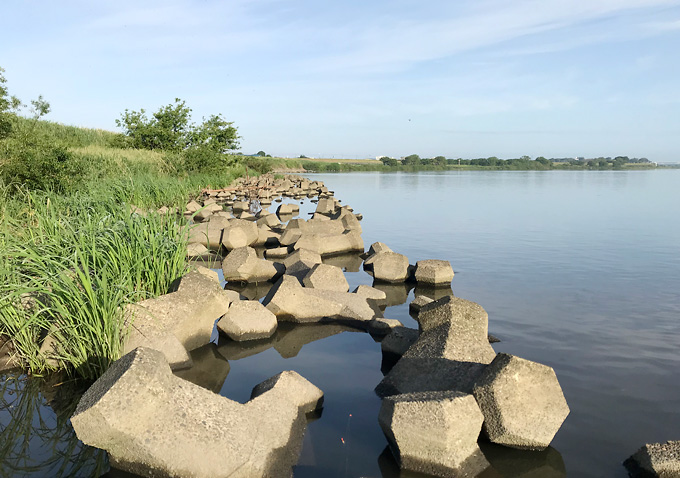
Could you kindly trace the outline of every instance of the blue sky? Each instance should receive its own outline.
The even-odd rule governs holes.
[[[69,124],[112,129],[124,108],[155,110],[180,96],[194,109],[194,119],[220,112],[238,127],[244,153],[264,152],[287,156],[359,157],[419,155],[456,157],[581,156],[645,156],[657,161],[680,161],[680,0],[606,0],[314,1],[105,1],[65,1],[5,2],[0,31],[0,65],[5,69],[10,91],[26,102],[42,93],[53,107],[48,119]]]

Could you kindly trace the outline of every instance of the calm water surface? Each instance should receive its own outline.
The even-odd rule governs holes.
[[[626,477],[621,462],[644,443],[680,439],[680,220],[680,170],[663,171],[559,172],[500,172],[356,173],[309,176],[324,181],[339,199],[365,215],[362,224],[366,247],[378,239],[409,258],[411,263],[429,258],[450,260],[456,273],[452,286],[454,295],[480,303],[489,312],[490,332],[503,340],[493,348],[553,366],[572,411],[549,450],[539,453],[523,452],[486,445],[484,451],[501,476],[582,477]],[[324,412],[309,423],[296,477],[399,477],[376,418],[381,403],[372,391],[382,378],[380,345],[368,335],[335,327],[281,327],[272,340],[244,347],[225,339],[193,352],[195,367],[181,375],[230,398],[246,402],[254,385],[284,369],[294,369],[325,391]],[[63,417],[70,407],[41,393],[31,382],[12,382],[14,388],[35,388],[30,404],[22,404],[17,397],[30,394],[8,394],[7,381],[0,406],[1,476],[97,476],[106,465],[97,451],[80,445]],[[409,287],[395,286],[385,289],[391,301],[385,315],[416,327],[407,312],[415,291]],[[372,283],[355,256],[333,259],[346,269],[351,286]],[[21,408],[41,411],[46,418],[40,421],[35,411],[25,421],[23,435],[16,430]],[[266,294],[266,288],[250,288],[242,292],[256,299]],[[304,203],[301,215],[313,210],[313,204]]]

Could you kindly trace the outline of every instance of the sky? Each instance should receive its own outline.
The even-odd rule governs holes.
[[[125,109],[154,111],[180,97],[192,108],[194,121],[219,112],[238,128],[243,153],[263,151],[276,156],[358,158],[407,155],[459,157],[589,157],[627,155],[662,162],[680,162],[680,0],[592,0],[322,1],[318,0],[148,1],[5,1],[0,20],[0,67],[4,68],[8,89],[26,103],[42,93],[53,109],[46,119],[67,124],[116,130],[115,121]]]

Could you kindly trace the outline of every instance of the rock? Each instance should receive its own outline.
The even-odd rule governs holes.
[[[282,259],[287,257],[290,251],[287,247],[279,247],[265,250],[264,254],[265,258],[270,259]]]
[[[226,314],[218,321],[217,325],[218,329],[235,341],[243,341],[261,339],[271,337],[277,326],[276,316],[268,310],[259,301],[240,301],[232,304]]]
[[[554,371],[551,367],[516,357],[508,354],[500,353],[486,369],[474,385],[473,393],[485,418],[484,429],[492,442],[515,448],[537,450],[541,450],[547,447],[569,413],[569,409]]]
[[[404,324],[396,319],[390,319],[381,317],[371,320],[367,325],[367,330],[370,334],[380,336],[384,336],[390,333],[391,330],[398,328],[403,328]]]
[[[405,282],[409,277],[409,265],[408,258],[404,255],[393,252],[382,252],[375,255],[372,264],[372,274],[375,280],[387,282]]]
[[[258,246],[273,247],[279,245],[280,234],[274,231],[267,226],[262,226],[258,228],[258,238],[253,245]]]
[[[346,278],[342,270],[337,267],[321,263],[313,266],[302,279],[302,284],[306,287],[320,289],[333,290],[343,292],[349,292],[349,286]]]
[[[271,213],[269,214],[261,215],[256,221],[257,226],[263,226],[276,227],[281,226],[281,222],[276,214]]]
[[[401,357],[408,349],[412,345],[416,342],[419,336],[418,330],[405,327],[398,327],[392,329],[383,339],[381,342],[381,349],[383,354],[390,355],[394,358]]]
[[[363,250],[364,244],[361,235],[358,231],[347,231],[342,234],[334,235],[302,234],[294,245],[295,249],[305,248],[316,252],[322,255],[338,254],[352,251]]]
[[[366,285],[361,284],[352,292],[366,298],[374,300],[377,305],[383,309],[387,307],[387,296],[385,292],[376,288]]]
[[[193,363],[188,351],[177,337],[171,332],[169,328],[160,323],[143,307],[136,304],[127,304],[123,310],[124,316],[124,323],[131,326],[125,341],[123,353],[127,353],[139,347],[147,347],[161,352],[172,370],[179,370],[191,367]]]
[[[227,250],[233,250],[239,248],[248,246],[252,244],[249,240],[249,238],[245,230],[241,227],[229,227],[225,229],[224,228],[221,243]]]
[[[20,361],[16,358],[15,349],[11,341],[8,337],[0,334],[0,372],[22,367]]]
[[[249,209],[249,203],[246,201],[234,201],[232,208],[233,213],[243,212],[244,211],[248,211]]]
[[[391,396],[384,399],[379,413],[379,423],[401,468],[441,477],[465,476],[474,477],[490,466],[478,446],[477,441],[482,425],[483,417],[472,395],[455,392],[424,392]]]
[[[197,202],[192,200],[187,205],[185,209],[188,213],[193,213],[199,210],[202,206]]]
[[[300,238],[303,232],[298,228],[294,228],[292,229],[287,229],[284,231],[279,239],[280,244],[284,246],[291,246],[295,244]]]
[[[445,285],[437,287],[420,283],[416,283],[414,292],[415,296],[423,296],[428,298],[432,300],[438,300],[444,297],[449,296],[453,297],[454,295],[453,291],[450,285]]]
[[[382,252],[393,252],[391,248],[390,248],[385,244],[381,242],[374,242],[370,247],[367,253],[368,258],[369,257]]]
[[[128,312],[137,312],[124,349],[124,354],[140,345],[147,345],[145,338],[152,328],[158,332],[152,336],[159,340],[175,351],[167,359],[175,364],[181,355],[174,344],[170,344],[167,333],[173,334],[187,350],[192,350],[210,342],[214,324],[227,310],[231,302],[230,294],[222,289],[214,273],[210,274],[200,269],[187,273],[180,281],[178,290],[172,293],[139,302],[136,306],[131,308]],[[148,346],[155,346],[149,343]]]
[[[199,221],[203,221],[210,217],[213,214],[219,211],[222,211],[222,207],[216,204],[212,203],[207,205],[206,205],[197,211],[194,215],[194,219]]]
[[[174,374],[183,379],[207,389],[215,393],[219,393],[230,371],[230,366],[228,360],[218,353],[216,345],[212,342],[190,352],[190,356],[193,364],[190,368],[175,371]]]
[[[284,371],[277,375],[266,380],[252,389],[251,400],[268,392],[278,395],[281,400],[288,401],[296,404],[303,412],[308,413],[321,408],[323,401],[323,392],[319,389],[311,384],[301,376],[293,371]]]
[[[277,213],[279,216],[292,215],[297,215],[299,212],[299,206],[295,204],[281,204],[277,209]]]
[[[356,323],[365,325],[365,323],[380,315],[368,302],[365,298],[355,294],[326,290],[311,289],[302,287],[297,279],[285,274],[271,289],[263,301],[264,305],[275,314],[278,320],[299,323],[307,323],[333,319],[352,324]]]
[[[489,343],[497,343],[501,342],[501,340],[495,336],[491,334],[488,334],[488,339]]]
[[[422,307],[418,319],[420,323],[420,335],[418,341],[412,345],[376,388],[376,392],[381,396],[410,392],[451,390],[471,393],[474,384],[486,367],[496,356],[488,341],[488,316],[482,307],[472,302],[448,296]]]
[[[680,441],[669,441],[665,443],[646,444],[624,462],[624,465],[632,478],[646,478],[650,477],[669,478],[675,478],[680,477]]]
[[[453,279],[454,273],[449,261],[439,260],[421,260],[416,263],[415,274],[415,278],[417,282],[434,286],[449,285]]]
[[[357,217],[347,208],[343,207],[340,212],[340,214],[337,219],[341,223],[345,230],[355,230],[361,233],[362,229],[361,225]]]
[[[289,255],[283,262],[286,270],[285,274],[295,276],[300,282],[306,274],[316,265],[323,263],[319,253],[305,249],[298,249]]]
[[[206,222],[189,227],[189,233],[188,242],[201,244],[209,249],[217,251],[221,245],[223,227],[222,226],[212,222]]]
[[[410,303],[409,310],[410,313],[417,315],[420,311],[422,307],[434,301],[432,299],[425,296],[416,296],[414,300]]]
[[[198,243],[190,243],[187,247],[187,257],[200,257],[204,255],[208,255],[210,252],[206,246],[202,244]]]
[[[301,397],[313,396],[319,390],[304,379],[280,380],[262,394],[244,404],[233,401],[173,375],[162,354],[152,349],[138,348],[114,363],[88,390],[81,399],[71,421],[78,438],[86,444],[107,450],[112,466],[122,470],[144,476],[163,476],[205,478],[272,476],[290,476],[300,451],[305,425],[304,412],[311,407]]]
[[[319,199],[315,213],[325,215],[330,215],[334,214],[339,207],[335,199],[331,198],[326,198],[324,199]]]
[[[266,282],[274,279],[282,273],[283,268],[278,269],[273,262],[258,258],[255,249],[248,247],[241,247],[231,251],[222,262],[222,268],[225,280],[230,281],[255,282]]]

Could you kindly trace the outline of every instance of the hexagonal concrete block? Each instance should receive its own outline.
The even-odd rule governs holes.
[[[483,416],[473,397],[469,394],[442,391],[413,393],[390,396],[384,399],[379,413],[379,423],[389,442],[391,449],[401,468],[442,477],[465,476],[476,476],[489,466],[477,444],[483,421]]]
[[[554,371],[551,367],[500,352],[475,383],[473,393],[485,418],[484,429],[492,442],[516,448],[542,450],[548,446],[566,418],[570,411]]]
[[[349,286],[346,278],[342,270],[338,267],[321,263],[323,264],[317,264],[311,268],[307,274],[303,277],[302,282],[305,287],[329,290],[334,290],[342,292],[349,292]]]
[[[393,252],[382,252],[375,255],[375,258],[372,263],[373,271],[373,276],[376,280],[388,282],[403,282],[407,280],[409,276],[409,265],[408,258],[404,255]]]
[[[267,309],[258,301],[244,301],[233,302],[226,314],[218,321],[217,325],[218,329],[235,341],[242,341],[262,339],[271,337],[276,329],[277,325],[277,320],[275,315]]]
[[[446,285],[450,284],[454,276],[454,272],[449,261],[439,260],[421,260],[416,263],[415,278],[417,282],[437,286]]]

